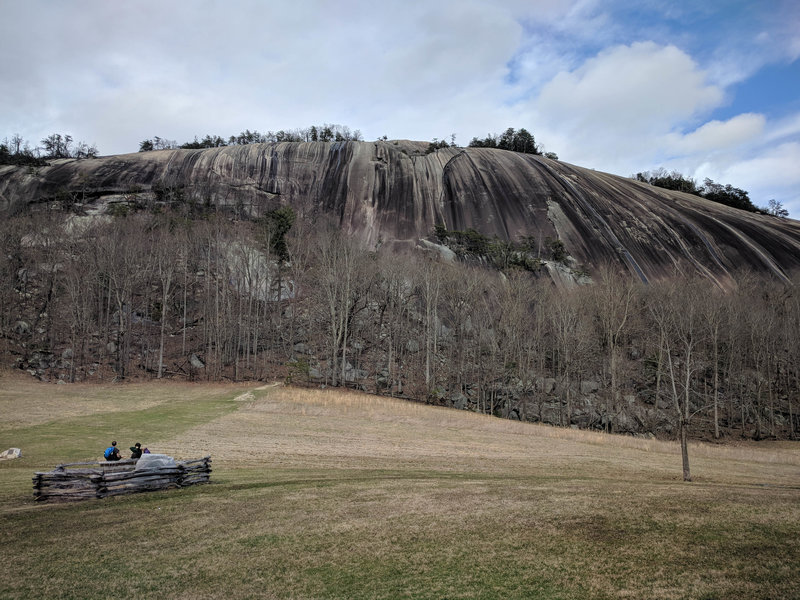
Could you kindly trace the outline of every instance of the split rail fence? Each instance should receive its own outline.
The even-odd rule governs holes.
[[[182,487],[209,482],[211,470],[211,456],[184,461],[174,461],[168,465],[136,469],[137,460],[124,460],[116,462],[76,463],[58,465],[53,471],[35,473],[33,479],[34,496],[37,501],[56,499],[73,500],[100,498],[117,495]]]

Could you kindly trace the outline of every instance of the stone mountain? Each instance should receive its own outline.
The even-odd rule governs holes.
[[[370,248],[384,243],[400,249],[416,247],[421,239],[430,238],[437,223],[451,231],[473,229],[487,236],[514,241],[523,236],[561,241],[572,265],[591,271],[603,262],[619,263],[633,276],[647,282],[697,272],[725,287],[737,269],[767,272],[784,281],[800,266],[800,222],[741,211],[691,195],[664,190],[623,177],[608,174],[537,156],[483,148],[445,148],[426,154],[427,143],[406,141],[253,144],[198,150],[166,150],[79,160],[55,160],[45,167],[0,167],[0,209],[12,210],[29,203],[66,200],[90,210],[143,198],[202,203],[255,217],[279,206],[290,205],[302,219],[328,215]]]

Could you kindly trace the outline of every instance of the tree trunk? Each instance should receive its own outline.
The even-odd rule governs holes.
[[[714,339],[714,375],[713,382],[714,392],[713,403],[714,437],[715,439],[719,439],[720,435],[719,428],[719,414],[718,410],[719,404],[719,376],[718,359],[719,361],[718,352],[717,334],[715,330]]]
[[[691,481],[691,477],[688,450],[688,422],[681,418],[680,425],[680,439],[683,474],[683,480],[689,482]]]
[[[163,377],[163,362],[165,338],[166,305],[166,298],[162,305],[161,318],[160,339],[159,354],[158,369],[158,373],[157,378],[160,379]]]

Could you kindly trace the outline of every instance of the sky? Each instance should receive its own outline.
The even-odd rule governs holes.
[[[702,181],[707,178],[747,190],[753,203],[763,207],[773,198],[800,219],[800,4],[797,0],[705,1],[559,0],[243,0],[0,0],[0,139],[19,134],[36,147],[47,134],[61,133],[97,146],[101,155],[136,152],[141,141],[156,136],[181,142],[209,134],[229,137],[247,129],[265,132],[329,123],[360,130],[367,141],[379,138],[426,140],[455,138],[458,145],[511,127],[528,129],[544,149],[573,164],[625,176],[662,167]]]

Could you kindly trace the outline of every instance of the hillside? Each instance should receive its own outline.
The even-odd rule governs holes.
[[[54,386],[2,374],[0,389],[0,441],[23,449],[23,458],[0,463],[0,540],[14,555],[0,580],[2,598],[367,598],[524,598],[561,599],[795,598],[799,592],[800,531],[797,452],[785,442],[730,446],[691,444],[696,482],[681,483],[678,444],[515,422],[340,390],[300,390],[287,387],[166,383]],[[126,448],[136,441],[180,459],[211,454],[213,471],[209,485],[75,503],[38,505],[32,498],[31,473],[62,463],[96,459],[112,438]]]
[[[426,154],[426,144],[412,142],[255,144],[200,150],[157,151],[95,159],[53,161],[49,166],[0,167],[4,215],[0,222],[0,361],[42,380],[74,383],[144,378],[218,381],[280,379],[316,386],[340,386],[520,420],[641,435],[796,439],[800,425],[800,297],[793,292],[800,260],[800,222],[744,212],[698,198],[535,156],[482,148],[447,148]]]
[[[695,272],[726,286],[735,271],[746,269],[768,273],[784,281],[800,266],[800,222],[743,212],[687,194],[672,192],[620,177],[537,156],[484,148],[445,148],[426,155],[427,143],[403,141],[354,142],[350,141],[242,145],[199,150],[166,150],[82,160],[55,160],[45,167],[0,167],[0,210],[11,211],[28,204],[57,200],[79,210],[102,211],[107,204],[173,202],[225,208],[241,216],[256,216],[289,204],[303,220],[326,215],[371,249],[386,243],[399,249],[415,247],[421,238],[430,238],[437,223],[454,232],[472,229],[490,238],[514,241],[531,236],[541,246],[547,241],[561,241],[568,256],[564,262],[575,270],[592,272],[602,263],[618,263],[634,277],[647,282]]]

